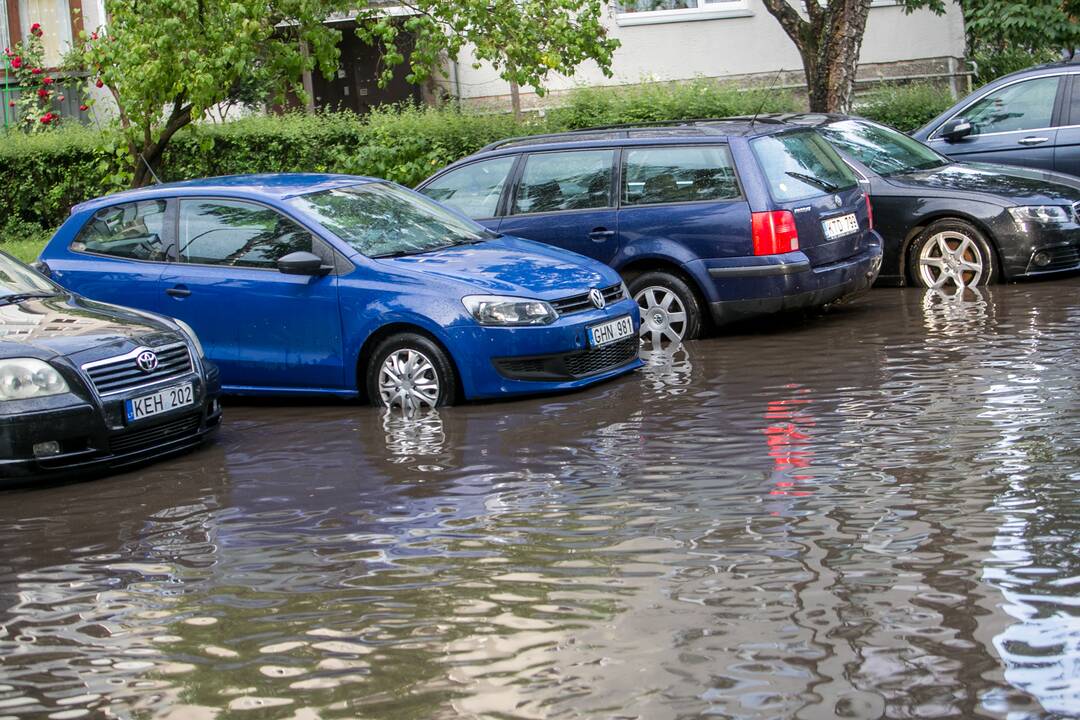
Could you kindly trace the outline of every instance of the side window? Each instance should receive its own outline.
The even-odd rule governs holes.
[[[1080,125],[1080,74],[1074,74],[1071,78],[1071,98],[1069,107],[1066,111],[1066,119],[1065,124],[1072,125]]]
[[[996,91],[977,101],[961,114],[973,124],[975,134],[983,134],[1045,128],[1050,126],[1059,82],[1059,77],[1051,76],[1016,83]]]
[[[199,199],[181,201],[179,215],[179,253],[181,262],[190,263],[259,268],[275,268],[278,259],[296,251],[313,252],[313,236],[306,229],[272,209],[259,205],[240,201]]]
[[[611,179],[614,150],[540,153],[527,156],[525,167],[516,190],[511,212],[517,214],[579,209],[612,207]]]
[[[121,258],[151,261],[165,261],[165,244],[162,238],[165,218],[166,200],[150,200],[112,206],[97,211],[83,228],[71,245],[72,251],[87,252]]]
[[[490,218],[496,216],[499,199],[516,156],[507,156],[474,163],[445,174],[426,186],[422,192],[435,200],[444,204],[473,219]]]
[[[741,197],[729,149],[724,145],[703,147],[650,147],[625,150],[622,187],[623,205],[631,205],[699,201],[733,200]]]

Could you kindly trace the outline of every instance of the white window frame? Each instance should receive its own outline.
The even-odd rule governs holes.
[[[622,12],[619,0],[614,0],[615,19],[618,26],[628,26],[722,19],[753,16],[749,0],[715,0],[711,3],[707,3],[703,0],[697,0],[699,7],[636,12]]]
[[[10,41],[9,20],[7,10],[7,5],[6,0],[0,0],[0,48],[10,48],[11,43]]]

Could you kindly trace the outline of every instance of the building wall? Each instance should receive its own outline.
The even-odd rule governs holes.
[[[665,13],[618,13],[617,5],[609,1],[605,23],[611,36],[622,41],[612,63],[613,78],[605,77],[592,61],[581,66],[573,77],[552,76],[546,86],[555,93],[582,85],[596,86],[633,84],[649,81],[669,81],[708,77],[771,81],[779,70],[785,70],[780,83],[802,82],[802,64],[796,48],[760,0],[713,0],[708,6],[722,9],[705,11],[669,11]],[[891,0],[876,0],[870,12],[860,58],[860,77],[868,77],[948,71],[948,58],[963,59],[965,52],[963,19],[959,6],[951,2],[943,17],[924,10],[907,15]],[[447,69],[448,78],[441,83],[448,93],[475,102],[508,96],[509,87],[488,64],[472,69],[473,56],[463,52],[457,64],[457,83],[452,66]]]

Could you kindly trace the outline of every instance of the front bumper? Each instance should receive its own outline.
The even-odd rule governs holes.
[[[150,387],[104,399],[85,400],[74,396],[59,396],[49,399],[48,407],[0,416],[0,481],[20,481],[94,475],[100,473],[119,470],[182,452],[202,444],[218,429],[221,420],[220,381],[216,368],[207,367],[204,375],[196,373],[166,383],[162,387],[189,382],[194,383],[194,404],[126,425],[123,409],[125,400],[151,393],[161,388]],[[34,457],[34,444],[56,441],[61,446],[58,454]]]
[[[625,298],[600,310],[592,310],[565,315],[551,325],[513,328],[470,325],[450,330],[449,348],[459,369],[465,397],[470,400],[503,396],[548,393],[578,389],[633,371],[643,364],[637,354],[639,319],[638,306],[631,298]],[[631,338],[598,348],[589,348],[587,328],[626,315],[631,316],[635,333]]]
[[[706,279],[710,292],[709,307],[714,322],[719,325],[766,314],[816,307],[860,294],[870,288],[880,272],[882,259],[882,242],[875,232],[872,239],[863,251],[842,260],[824,265],[812,266],[805,254],[799,252],[763,257],[697,261],[689,264],[688,270],[697,277]]]
[[[1071,224],[1060,228],[1037,228],[1026,234],[1026,243],[1022,242],[1014,258],[1005,258],[1005,277],[1036,276],[1040,275],[1080,270],[1080,225]]]

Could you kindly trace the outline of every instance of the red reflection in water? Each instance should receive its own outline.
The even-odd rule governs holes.
[[[811,435],[806,431],[815,425],[814,417],[807,411],[811,400],[804,396],[769,401],[763,418],[773,422],[764,428],[767,444],[777,472],[782,473],[785,479],[776,481],[769,495],[809,496],[813,491],[796,489],[800,482],[812,480],[808,474],[788,474],[793,470],[809,468],[813,457]],[[796,391],[800,395],[810,393],[809,389],[802,388]]]

